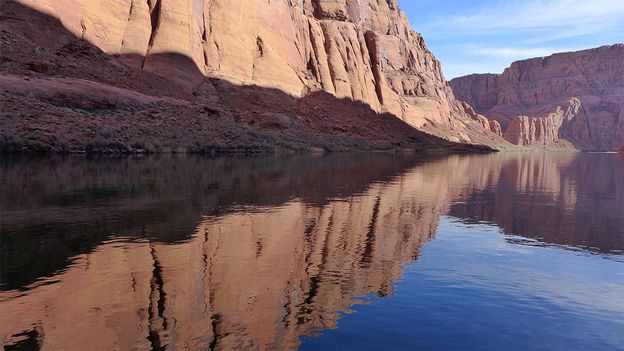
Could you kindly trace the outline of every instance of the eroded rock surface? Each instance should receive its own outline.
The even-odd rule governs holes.
[[[459,99],[467,101],[477,112],[500,122],[505,130],[504,137],[512,143],[522,145],[563,145],[571,143],[575,148],[583,150],[615,150],[624,144],[624,49],[624,45],[619,44],[584,51],[557,54],[547,57],[515,62],[500,75],[490,74],[479,74],[453,79],[450,83]]]
[[[4,27],[20,32],[39,45],[55,50],[63,49],[76,37],[86,40],[110,55],[117,57],[116,61],[163,77],[198,98],[215,94],[205,77],[224,80],[237,85],[250,85],[279,90],[298,99],[319,92],[327,92],[338,98],[361,102],[376,112],[393,114],[413,127],[454,142],[488,144],[505,144],[496,126],[482,116],[469,112],[454,96],[443,76],[439,62],[427,48],[421,35],[412,30],[396,0],[284,0],[278,1],[174,0],[6,0],[2,6]],[[59,21],[70,34],[62,34],[51,24],[53,18]],[[41,13],[50,17],[42,21]]]

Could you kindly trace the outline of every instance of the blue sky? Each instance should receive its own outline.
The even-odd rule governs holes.
[[[443,69],[447,79],[472,73],[500,73],[513,61],[534,57],[546,56],[556,52],[573,51],[624,42],[624,0],[485,0],[481,1],[459,0],[399,0],[400,5],[407,15],[412,26],[416,31],[422,33],[430,49],[442,63]]]

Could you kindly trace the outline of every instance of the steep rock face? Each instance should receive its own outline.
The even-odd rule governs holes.
[[[444,78],[439,63],[427,48],[422,37],[411,29],[396,0],[276,0],[271,1],[249,0],[113,0],[8,0],[2,7],[13,17],[38,22],[16,9],[18,4],[58,18],[71,33],[96,45],[108,54],[117,55],[124,63],[145,69],[175,82],[197,94],[207,89],[204,77],[220,78],[236,84],[275,88],[298,98],[317,91],[326,91],[337,97],[363,102],[377,112],[390,112],[415,127],[452,141],[503,145],[504,140],[494,133],[496,126],[475,115],[469,115],[455,98]],[[40,29],[31,24],[19,24],[33,39],[62,46],[65,39],[53,32]]]
[[[505,138],[512,143],[527,145],[551,145],[563,142],[570,142],[577,148],[583,150],[615,150],[624,144],[624,46],[621,44],[577,52],[556,54],[549,57],[532,59],[513,63],[502,75],[488,74],[479,74],[453,79],[450,83],[458,98],[466,101],[475,107],[476,111],[500,122],[505,130]]]
[[[578,115],[582,108],[580,100],[573,98],[561,106],[557,106],[554,112],[543,115],[538,115],[538,117],[520,116],[514,117],[508,127],[504,134],[504,138],[514,144],[527,146],[532,145],[552,145],[560,142],[560,131],[565,123],[571,121]]]

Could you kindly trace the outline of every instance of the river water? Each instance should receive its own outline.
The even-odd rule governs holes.
[[[5,350],[341,350],[624,350],[624,158],[614,154],[536,153],[501,153],[492,155],[464,155],[429,158],[415,155],[360,154],[215,159],[190,156],[157,156],[121,158],[51,157],[37,158],[0,158],[0,340]]]

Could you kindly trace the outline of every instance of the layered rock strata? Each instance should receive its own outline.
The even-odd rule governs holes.
[[[515,62],[500,75],[492,74],[479,74],[453,79],[450,83],[457,97],[473,106],[477,112],[500,122],[505,130],[504,136],[506,140],[519,145],[570,145],[581,150],[616,150],[624,144],[624,45],[621,44],[576,52],[556,54],[548,57]]]
[[[164,77],[197,100],[214,102],[215,89],[205,77],[223,80],[236,85],[254,85],[283,92],[295,98],[301,98],[320,92],[326,92],[340,99],[362,103],[377,113],[390,113],[416,128],[454,142],[490,144],[504,144],[496,125],[466,108],[455,99],[443,76],[439,62],[427,48],[421,35],[413,31],[396,0],[336,1],[315,0],[247,1],[205,0],[127,0],[105,1],[70,0],[9,0],[0,5],[5,30],[20,32],[35,43],[52,51],[62,50],[77,37],[95,45],[105,53],[117,57],[114,61]],[[69,33],[63,35],[42,15],[58,20]]]

